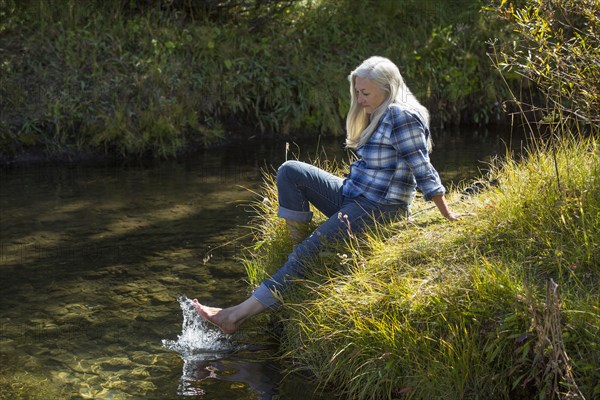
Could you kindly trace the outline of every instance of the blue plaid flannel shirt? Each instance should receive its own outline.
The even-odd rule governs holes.
[[[403,109],[397,104],[392,104],[381,118],[379,125],[365,144],[356,150],[359,159],[350,165],[350,171],[343,185],[343,195],[347,197],[354,197],[362,195],[372,201],[385,204],[401,204],[409,208],[415,197],[417,186],[421,191],[427,201],[436,195],[445,194],[445,189],[441,182],[438,174],[430,162],[427,146],[427,139],[430,133],[428,128],[417,114],[411,111]]]

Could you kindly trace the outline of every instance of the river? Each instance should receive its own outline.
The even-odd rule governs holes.
[[[211,336],[206,350],[177,351],[165,344],[181,341],[186,329],[182,322],[192,323],[179,296],[196,297],[206,304],[224,306],[235,304],[250,294],[242,265],[236,258],[250,239],[247,226],[252,213],[246,204],[255,199],[263,170],[271,170],[289,157],[308,161],[320,157],[348,159],[340,139],[291,145],[287,155],[285,143],[253,143],[202,152],[177,161],[138,163],[15,167],[0,169],[0,389],[0,398],[124,398],[165,399],[192,396],[208,399],[330,399],[332,394],[320,393],[307,377],[284,375],[276,358],[277,339],[268,328],[252,322],[233,337]],[[515,142],[493,132],[440,133],[431,159],[445,183],[456,183],[477,177],[492,156],[505,154],[505,142]]]

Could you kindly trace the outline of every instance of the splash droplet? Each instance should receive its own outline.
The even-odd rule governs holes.
[[[226,335],[217,330],[212,328],[209,323],[200,316],[193,306],[192,301],[184,295],[177,298],[183,313],[182,331],[177,340],[162,339],[163,347],[179,353],[183,356],[189,356],[201,354],[212,353],[216,354],[230,351],[233,348]]]

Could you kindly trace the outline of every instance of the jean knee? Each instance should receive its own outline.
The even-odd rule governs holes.
[[[285,182],[296,182],[303,163],[293,160],[284,162],[277,170],[276,182],[278,186],[279,186]]]

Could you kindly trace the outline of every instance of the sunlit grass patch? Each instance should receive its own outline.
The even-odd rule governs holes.
[[[490,379],[505,385],[500,389],[507,392],[507,384],[498,378],[494,365],[496,357],[504,357],[505,350],[499,351],[489,343],[498,336],[497,325],[513,320],[524,333],[529,325],[525,303],[514,300],[526,296],[521,280],[505,266],[491,264],[483,258],[467,260],[462,257],[459,262],[469,263],[469,268],[460,268],[453,253],[449,262],[435,253],[430,259],[420,253],[420,263],[408,262],[401,259],[382,265],[376,257],[363,259],[357,253],[349,267],[323,284],[308,285],[308,294],[299,302],[289,307],[291,316],[283,345],[286,356],[300,361],[297,368],[311,370],[321,382],[340,385],[351,398],[392,398],[402,393],[412,393],[419,398],[438,398],[450,392],[460,398],[469,393],[496,396],[499,388],[489,386]],[[390,244],[389,253],[399,251],[398,242]]]
[[[600,335],[600,189],[600,154],[595,139],[565,139],[551,147],[540,147],[518,161],[510,159],[494,162],[484,180],[494,179],[500,182],[473,196],[463,196],[459,188],[448,196],[454,210],[475,214],[456,223],[447,223],[431,205],[417,199],[412,218],[379,225],[360,238],[352,239],[312,264],[312,273],[288,296],[283,318],[282,353],[292,371],[309,371],[321,385],[333,385],[346,398],[442,398],[521,399],[563,393],[581,393],[590,398],[599,395]],[[252,252],[253,268],[269,273],[280,265],[262,262],[274,260],[286,236],[284,226],[275,225],[276,191],[267,177],[268,206],[259,217],[264,246]]]

